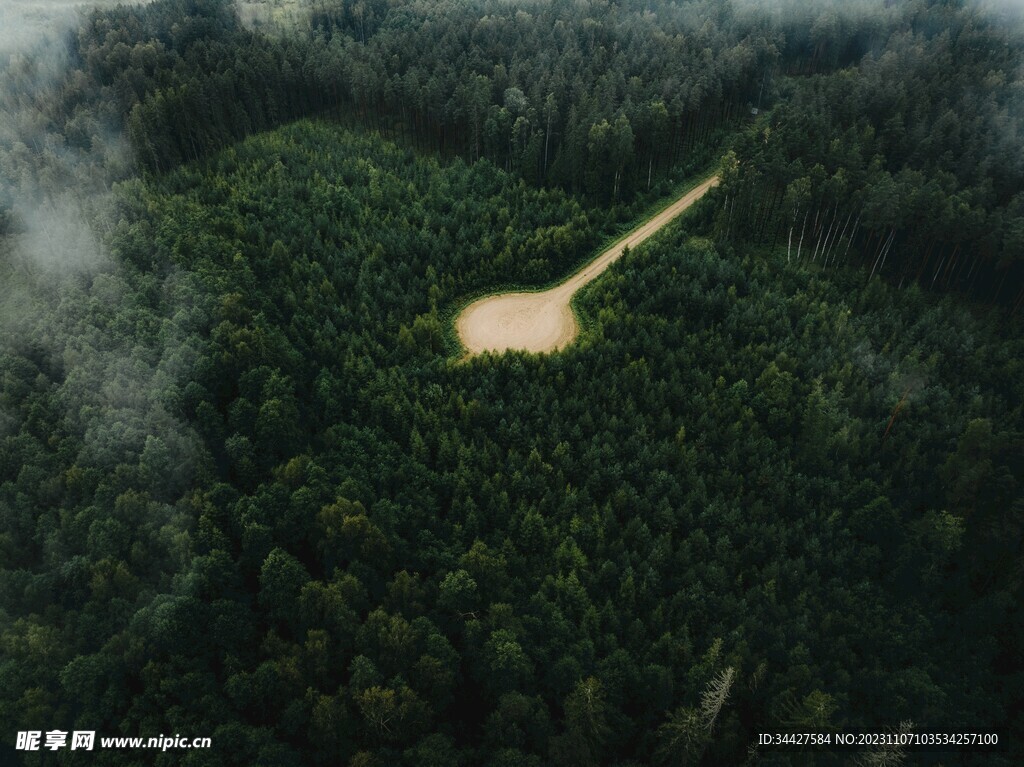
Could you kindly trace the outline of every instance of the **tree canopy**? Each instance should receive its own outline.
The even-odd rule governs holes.
[[[87,14],[53,61],[42,53],[7,56],[0,77],[0,713],[4,731],[92,729],[103,735],[210,735],[214,748],[152,755],[154,765],[585,765],[803,763],[807,754],[756,748],[756,734],[783,730],[997,732],[1001,747],[940,755],[947,763],[1013,765],[1024,760],[1021,609],[1024,455],[1024,349],[1020,331],[1019,18],[964,2],[723,4],[715,2],[396,2],[315,0],[305,23],[284,29],[247,28],[225,0],[162,0]],[[576,301],[581,338],[561,353],[461,356],[450,321],[465,300],[502,287],[537,288],[560,278],[719,155],[722,186],[587,286]],[[77,763],[73,754],[24,753],[24,764]],[[846,764],[850,754],[818,752],[816,764]],[[125,764],[124,753],[96,751],[96,764]]]

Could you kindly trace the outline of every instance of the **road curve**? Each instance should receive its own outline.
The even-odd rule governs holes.
[[[456,330],[463,345],[470,355],[486,351],[526,350],[533,352],[548,352],[562,349],[575,339],[579,329],[569,303],[575,293],[596,278],[621,256],[626,248],[633,249],[693,204],[720,180],[713,176],[688,192],[610,247],[563,282],[545,291],[495,294],[476,301],[465,307],[456,320]]]

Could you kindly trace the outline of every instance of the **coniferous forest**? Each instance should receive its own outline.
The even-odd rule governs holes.
[[[1016,765],[1024,762],[1024,337],[1024,11],[1011,3],[964,0],[692,0],[268,0],[266,15],[244,0],[156,0],[85,10],[28,45],[0,44],[0,759],[13,765],[492,767],[691,765]],[[686,187],[715,171],[721,185],[577,294],[578,340],[558,353],[463,354],[452,320],[469,299],[505,289],[552,286]],[[785,748],[758,745],[762,732],[997,733],[998,746]],[[18,731],[211,737],[210,749],[16,750]]]

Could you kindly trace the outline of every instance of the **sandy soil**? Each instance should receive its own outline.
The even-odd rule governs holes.
[[[496,294],[471,303],[461,312],[456,321],[456,329],[463,344],[470,354],[515,349],[537,352],[550,352],[563,348],[575,339],[579,330],[569,303],[575,293],[596,278],[621,256],[626,247],[633,249],[686,209],[719,182],[717,176],[702,183],[627,235],[559,285],[542,292]]]

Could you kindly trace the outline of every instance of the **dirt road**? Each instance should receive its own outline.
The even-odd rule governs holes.
[[[718,177],[714,176],[693,189],[620,240],[562,283],[543,292],[524,292],[497,294],[473,302],[462,311],[456,321],[456,329],[462,343],[471,355],[487,351],[518,349],[536,352],[548,352],[563,348],[575,339],[579,330],[569,303],[575,293],[597,277],[622,255],[625,248],[633,249],[686,209],[718,183]]]

